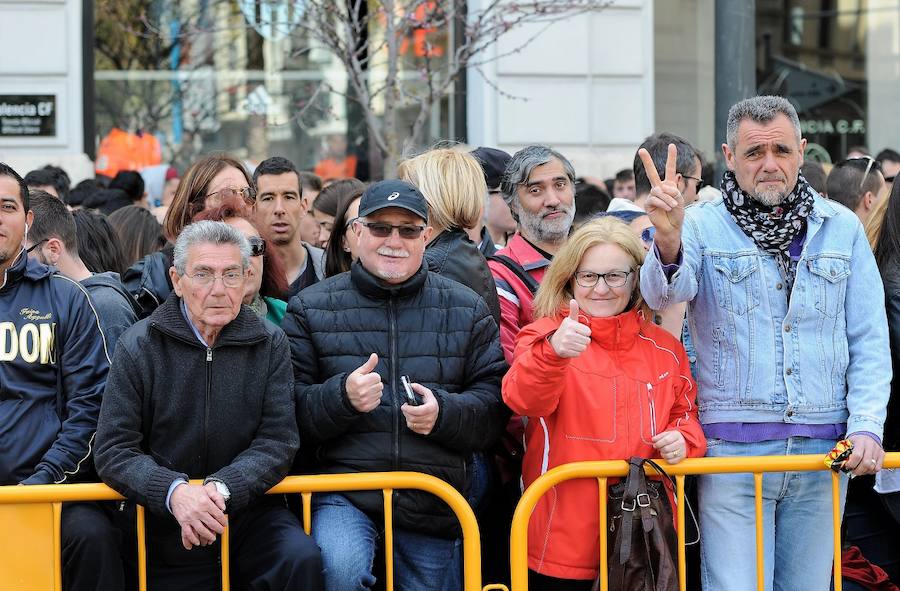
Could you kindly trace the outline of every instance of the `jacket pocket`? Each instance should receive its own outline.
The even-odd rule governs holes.
[[[815,299],[815,307],[817,311],[832,318],[840,314],[844,307],[847,279],[850,274],[849,261],[843,258],[825,256],[821,256],[808,261],[808,267],[811,274],[814,288],[813,295]]]
[[[672,370],[667,370],[655,380],[644,382],[638,381],[636,385],[637,389],[635,399],[638,403],[638,414],[640,418],[640,432],[642,443],[653,446],[652,437],[664,431],[668,423],[672,404],[672,397],[670,393],[673,389],[672,380],[682,378],[672,375]]]
[[[760,302],[759,269],[759,258],[755,253],[746,255],[714,255],[711,260],[715,271],[715,281],[717,292],[717,301],[719,305],[732,313],[743,316],[757,307]]]
[[[608,443],[616,440],[616,428],[617,401],[619,396],[626,396],[627,392],[619,390],[628,387],[622,378],[608,377],[597,374],[586,373],[580,377],[578,390],[569,389],[561,396],[558,412],[560,416],[559,425],[565,429],[565,436],[567,440],[581,441],[593,443]]]

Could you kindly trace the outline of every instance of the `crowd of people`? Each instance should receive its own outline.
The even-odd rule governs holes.
[[[464,494],[480,522],[485,583],[509,581],[509,525],[521,490],[553,467],[580,461],[654,457],[672,465],[690,457],[825,455],[843,438],[852,444],[840,482],[846,546],[843,589],[892,589],[900,580],[900,478],[882,467],[886,450],[900,450],[900,423],[892,390],[892,362],[900,356],[900,183],[893,183],[900,155],[888,149],[872,159],[861,147],[827,171],[806,161],[797,112],[783,97],[757,96],[732,105],[722,149],[727,171],[714,189],[708,160],[684,138],[665,132],[649,136],[635,152],[633,165],[608,181],[581,176],[559,150],[532,144],[511,155],[494,148],[434,148],[400,162],[396,180],[321,179],[277,155],[252,168],[226,153],[203,156],[180,175],[168,167],[121,172],[106,185],[93,179],[70,189],[66,172],[52,166],[22,175],[0,162],[0,393],[0,486],[103,481],[125,497],[124,503],[66,502],[62,510],[63,585],[68,590],[136,588],[135,505],[146,507],[147,573],[150,589],[216,589],[219,575],[219,535],[231,527],[231,582],[238,589],[378,589],[383,587],[383,499],[380,491],[315,494],[308,536],[294,500],[264,493],[289,474],[413,471],[439,477]],[[823,471],[770,474],[763,479],[764,589],[827,589],[832,576],[831,476]],[[555,486],[537,504],[528,526],[529,589],[590,591],[599,575],[599,492],[593,480],[571,480]],[[754,478],[748,474],[709,474],[688,483],[699,524],[699,567],[689,570],[690,588],[720,591],[756,590]],[[461,589],[460,526],[449,508],[428,493],[402,490],[393,492],[393,574],[397,589],[448,591]]]

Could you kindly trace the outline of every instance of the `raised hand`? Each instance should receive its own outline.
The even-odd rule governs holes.
[[[579,322],[579,307],[576,299],[571,299],[569,305],[569,315],[562,322],[551,338],[550,343],[557,355],[563,358],[573,358],[578,356],[586,349],[590,342],[591,328]]]
[[[361,366],[349,374],[346,381],[346,393],[351,404],[358,412],[370,412],[379,406],[382,395],[383,385],[380,375],[374,370],[378,362],[378,354],[372,353],[367,361]]]
[[[684,217],[684,199],[678,187],[676,166],[677,158],[677,147],[670,143],[668,148],[665,172],[665,178],[661,181],[649,152],[642,147],[638,153],[651,186],[651,190],[646,203],[646,210],[650,219],[656,230],[655,243],[665,264],[676,260],[680,246],[682,225]]]

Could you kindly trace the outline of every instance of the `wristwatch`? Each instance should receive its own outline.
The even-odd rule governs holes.
[[[230,500],[230,491],[227,486],[222,482],[218,480],[211,480],[219,494],[221,494],[223,498],[226,503]]]

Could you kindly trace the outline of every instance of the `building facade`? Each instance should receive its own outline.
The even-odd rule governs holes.
[[[374,91],[389,74],[387,21],[379,17],[380,2],[367,2],[365,86],[373,92],[368,111],[360,108],[347,65],[308,26],[309,10],[304,0],[14,0],[0,0],[0,158],[25,171],[52,161],[70,170],[74,179],[150,164],[171,163],[183,169],[198,153],[230,150],[251,165],[277,153],[325,176],[379,177],[388,172],[370,129],[392,125],[402,136],[421,115],[416,102]],[[618,0],[597,11],[542,24],[514,28],[484,50],[477,68],[470,68],[429,111],[418,136],[402,143],[407,154],[444,140],[499,147],[511,152],[528,143],[548,143],[571,157],[579,173],[603,178],[631,165],[636,146],[650,133],[666,130],[686,137],[713,160],[721,151],[715,123],[717,82],[739,74],[739,64],[716,67],[716,47],[730,42],[716,26],[716,13],[730,10],[736,0]],[[867,146],[873,154],[886,147],[900,148],[900,126],[891,115],[900,84],[900,6],[889,0],[756,0],[737,30],[752,37],[756,55],[748,56],[756,91],[785,95],[797,105],[813,158],[837,161],[853,146]],[[414,95],[423,76],[450,71],[461,33],[450,18],[432,18],[431,3],[416,3],[409,16],[415,24],[397,39],[399,76]],[[487,0],[468,0],[470,17],[489,4]]]

